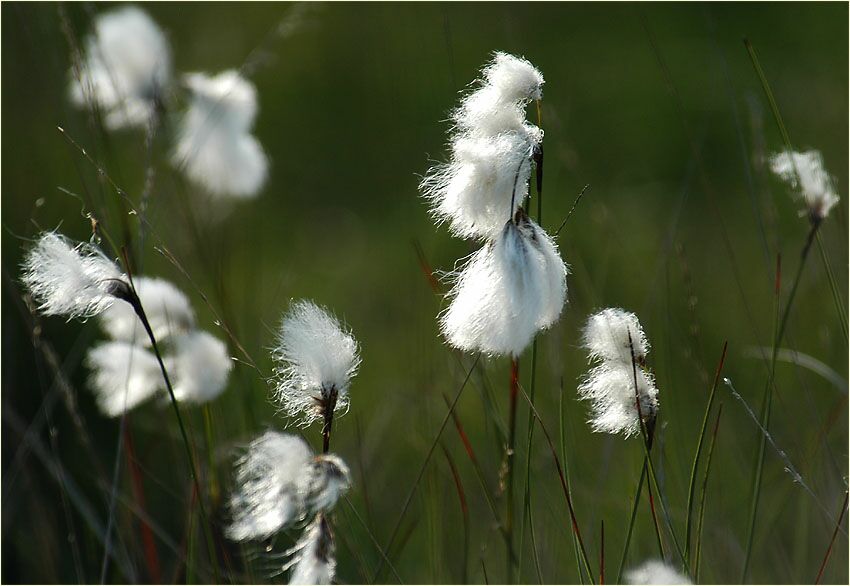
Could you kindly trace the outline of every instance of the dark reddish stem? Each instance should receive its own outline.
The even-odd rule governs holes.
[[[831,554],[831,552],[848,505],[848,492],[845,492],[844,500],[841,509],[840,515],[837,522],[824,558],[818,572],[815,582],[816,585],[820,583],[827,564]]]
[[[156,545],[152,531],[144,516],[146,504],[143,479],[137,462],[132,435],[129,423],[129,415],[124,427],[125,455],[131,475],[134,498],[141,513],[139,517],[140,529],[146,562],[151,583],[158,584],[162,583],[160,565]]]

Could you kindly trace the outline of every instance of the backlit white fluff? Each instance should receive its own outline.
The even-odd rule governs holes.
[[[301,520],[306,513],[305,497],[300,488],[304,483],[304,476],[308,469],[313,454],[305,441],[296,436],[269,431],[251,443],[246,452],[237,462],[236,475],[236,487],[230,501],[230,510],[233,517],[232,523],[226,530],[227,537],[234,540],[265,539],[284,527]]]
[[[770,162],[772,171],[793,187],[799,190],[799,195],[805,203],[807,213],[814,219],[819,221],[827,217],[830,211],[841,199],[835,192],[832,178],[825,169],[821,152],[814,150],[805,152],[783,152],[772,156]]]
[[[583,333],[583,346],[589,350],[590,358],[594,360],[615,361],[630,367],[632,363],[632,348],[633,346],[635,359],[639,364],[645,361],[645,357],[649,350],[649,343],[636,315],[618,308],[607,308],[589,317]],[[631,334],[631,346],[629,340]]]
[[[131,409],[165,389],[164,380],[155,356],[143,348],[124,342],[110,342],[95,346],[88,352],[86,363],[91,372],[89,383],[95,394],[97,404],[102,413],[110,417],[116,417]]]
[[[195,324],[194,312],[186,296],[170,282],[158,278],[134,277],[135,288],[156,339],[162,341],[193,329]],[[102,327],[112,339],[132,342],[137,344],[150,345],[150,340],[132,306],[126,303],[114,304],[99,316]]]
[[[350,473],[348,468],[341,458],[332,454],[323,454],[313,459],[308,467],[303,491],[308,497],[311,510],[319,512],[332,510],[341,495],[350,488],[351,482]]]
[[[641,417],[647,422],[654,421],[658,409],[657,390],[653,376],[643,366],[650,345],[635,314],[616,308],[608,308],[590,316],[584,329],[583,344],[588,351],[590,359],[600,363],[589,371],[578,388],[579,397],[590,402],[592,415],[589,421],[593,431],[616,434],[621,433],[628,437],[639,434]],[[635,351],[635,360],[633,364],[629,340],[630,333]],[[640,408],[639,412],[636,398],[639,398]]]
[[[306,530],[302,537],[288,553],[294,557],[286,566],[292,568],[289,584],[298,585],[327,585],[332,583],[336,571],[335,546],[329,526],[323,515],[318,515]]]
[[[538,225],[523,214],[517,223],[508,222],[496,240],[488,242],[472,256],[457,275],[455,285],[449,294],[450,306],[439,316],[442,333],[450,344],[465,351],[480,351],[487,354],[519,356],[540,329],[549,328],[559,317],[566,299],[567,286],[566,282],[567,268],[560,256],[554,242]]]
[[[167,359],[168,370],[172,377],[175,398],[179,401],[199,404],[213,400],[225,389],[233,364],[228,355],[226,345],[207,332],[196,330],[175,338],[173,352]]]
[[[441,222],[448,222],[450,231],[457,236],[465,238],[481,237],[492,238],[496,236],[507,221],[524,202],[528,194],[534,148],[542,142],[543,132],[533,125],[524,124],[520,130],[507,132],[492,138],[464,136],[453,141],[451,162],[433,167],[424,178],[420,186],[422,192],[431,205],[432,214]]]
[[[41,235],[36,243],[26,254],[22,267],[22,281],[29,290],[41,313],[48,315],[62,315],[72,318],[88,318],[105,311],[116,299],[113,295],[118,287],[125,286],[124,276],[116,265],[95,246],[85,243],[80,243],[73,247],[68,239],[54,232],[48,232]]]
[[[171,75],[171,59],[169,46],[164,34],[144,11],[134,6],[127,6],[99,15],[95,21],[93,33],[87,38],[85,55],[78,74],[73,69],[70,93],[74,103],[83,107],[94,101],[103,111],[106,126],[113,129],[129,126],[145,125],[153,114],[157,98],[168,83]]]
[[[499,133],[517,129],[523,124],[525,117],[525,106],[529,101],[542,99],[543,76],[531,63],[524,59],[502,52],[496,52],[494,58],[482,69],[482,79],[478,88],[464,97],[460,105],[451,115],[458,131],[480,136],[492,136]]]
[[[626,584],[637,585],[688,585],[692,584],[690,578],[682,574],[671,566],[659,560],[651,560],[646,562],[639,567],[626,572]]]
[[[345,410],[349,404],[348,390],[350,379],[356,375],[360,362],[357,343],[351,333],[344,328],[337,319],[322,308],[307,300],[302,300],[293,303],[282,322],[273,356],[276,362],[275,370],[276,380],[275,396],[282,408],[289,416],[299,418],[301,425],[307,425],[323,418],[323,410],[332,394],[336,393],[335,411]]]
[[[652,419],[658,411],[657,391],[652,375],[637,366],[635,371],[632,366],[613,362],[607,362],[591,369],[578,389],[580,398],[591,402],[592,416],[589,422],[594,431],[614,434],[621,433],[627,437],[640,434],[640,429],[635,390],[635,373],[637,378],[637,395],[640,399],[640,413],[645,420]]]
[[[203,187],[212,195],[245,198],[254,197],[265,183],[268,171],[268,160],[259,142],[250,132],[257,112],[256,87],[234,70],[227,70],[213,77],[199,72],[185,75],[185,83],[192,95],[190,105],[181,122],[177,144],[173,156],[174,164],[183,169],[189,178]]]

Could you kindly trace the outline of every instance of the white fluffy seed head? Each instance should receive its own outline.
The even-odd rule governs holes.
[[[635,360],[640,364],[644,363],[649,349],[649,343],[637,316],[633,313],[617,308],[607,308],[590,316],[583,331],[583,346],[588,349],[591,360],[614,361],[631,367],[633,347]],[[631,335],[631,345],[629,339]]]
[[[85,55],[78,71],[72,69],[70,93],[73,102],[81,107],[93,102],[105,111],[104,123],[111,129],[132,126],[145,125],[153,114],[157,98],[169,82],[171,74],[171,56],[167,40],[154,21],[142,10],[134,6],[126,6],[99,15],[94,24],[94,32],[87,38]]]
[[[492,136],[520,128],[525,121],[525,106],[529,101],[541,99],[544,80],[541,73],[529,61],[498,51],[489,63],[484,66],[479,87],[464,97],[459,106],[451,115],[458,132],[480,136]]]
[[[226,536],[237,541],[268,538],[282,528],[302,520],[306,513],[305,497],[300,488],[304,483],[304,474],[311,462],[312,453],[305,441],[296,436],[269,431],[251,443],[236,465],[236,487],[229,504],[233,522],[226,530]]]
[[[341,496],[347,492],[351,484],[351,479],[348,467],[338,456],[331,454],[318,455],[309,465],[305,478],[305,485],[302,492],[308,496],[310,510],[317,512],[326,512],[331,510]]]
[[[166,359],[169,373],[173,373],[173,390],[176,399],[181,402],[200,404],[211,401],[223,392],[226,387],[233,364],[227,352],[227,347],[223,342],[206,332],[198,329],[174,338],[173,343],[173,351]]]
[[[351,378],[356,375],[360,362],[358,345],[352,334],[329,312],[310,301],[302,300],[293,303],[283,318],[278,335],[277,344],[272,353],[275,363],[275,397],[284,412],[291,417],[298,418],[301,425],[307,425],[322,418],[330,396],[336,392],[335,411],[344,411],[349,405],[348,389]]]
[[[185,333],[194,328],[195,324],[194,312],[187,297],[171,283],[162,279],[145,277],[134,277],[133,283],[157,341],[165,341],[177,335]],[[149,347],[150,340],[132,306],[126,303],[116,303],[98,316],[103,329],[112,339],[131,342]]]
[[[324,516],[320,514],[315,519],[306,529],[302,537],[288,553],[292,558],[285,568],[292,568],[289,584],[298,585],[327,585],[331,584],[335,575],[336,564],[335,555],[335,546],[330,528]]]
[[[626,365],[616,361],[611,361],[592,368],[578,388],[579,397],[590,402],[592,414],[589,422],[594,432],[616,434],[621,433],[626,437],[640,434],[641,429],[636,397],[640,398],[640,414],[645,422],[654,419],[658,411],[657,389],[652,375],[638,366]],[[635,388],[635,380],[637,380],[637,394]]]
[[[94,392],[97,404],[102,413],[110,417],[116,417],[131,409],[165,389],[164,380],[155,356],[143,348],[124,342],[110,342],[95,346],[88,353],[86,360],[87,367],[91,370],[89,381],[90,386]]]
[[[185,82],[192,95],[189,107],[180,124],[177,143],[171,161],[184,171],[191,180],[202,186],[213,196],[248,198],[256,196],[265,183],[268,173],[268,160],[259,142],[250,132],[258,107],[255,86],[233,69],[212,77],[202,73],[193,73],[185,76]]]
[[[429,170],[420,185],[420,189],[430,205],[432,214],[439,222],[448,222],[451,233],[464,238],[495,238],[509,218],[513,217],[528,195],[533,153],[542,140],[543,132],[535,126],[524,123],[519,130],[507,132],[488,138],[462,135],[453,140],[451,161],[444,165],[438,165]]]
[[[690,578],[680,572],[673,567],[660,560],[648,560],[638,567],[626,572],[626,584],[639,585],[688,585],[692,584]]]
[[[770,160],[770,166],[773,172],[789,184],[795,189],[799,190],[799,196],[804,202],[806,206],[805,212],[812,218],[819,221],[827,217],[830,211],[840,200],[834,189],[832,177],[825,169],[821,152],[814,150],[804,152],[784,152],[773,155]]]
[[[38,310],[45,315],[63,315],[69,318],[88,318],[101,313],[116,301],[114,294],[118,288],[126,286],[125,277],[116,265],[95,246],[83,242],[73,247],[68,239],[54,232],[48,232],[41,235],[35,245],[27,252],[22,267],[22,280],[38,306]]]
[[[454,277],[457,281],[447,297],[452,301],[440,317],[441,330],[449,344],[466,351],[479,351],[489,355],[520,355],[538,331],[550,327],[559,317],[566,299],[568,269],[559,254],[555,242],[534,222],[522,214],[517,223],[508,222],[494,241],[489,241],[471,257]]]

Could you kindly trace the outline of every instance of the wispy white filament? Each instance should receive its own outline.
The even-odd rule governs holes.
[[[603,361],[615,361],[630,367],[632,363],[632,347],[636,361],[642,364],[649,350],[649,343],[636,315],[618,308],[607,308],[589,317],[583,333],[583,345],[588,349],[591,359]]]
[[[72,69],[71,98],[80,107],[94,101],[105,113],[104,121],[107,127],[114,129],[129,126],[146,125],[154,111],[156,100],[168,83],[171,73],[171,59],[169,47],[165,36],[146,12],[134,6],[127,6],[99,15],[94,24],[94,30],[87,40],[85,54],[78,73]]]
[[[110,342],[95,346],[87,354],[86,365],[92,370],[88,383],[94,392],[97,404],[102,413],[110,417],[116,417],[132,409],[165,389],[164,379],[155,356],[143,348],[124,342]]]
[[[302,300],[293,303],[283,318],[273,356],[276,362],[275,371],[275,396],[285,413],[300,420],[300,424],[307,425],[322,418],[328,397],[335,391],[337,395],[335,411],[346,410],[349,402],[348,391],[350,379],[356,375],[360,362],[357,343],[350,331],[346,330],[334,316],[310,301]]]
[[[283,528],[300,522],[309,514],[330,511],[350,486],[350,473],[343,461],[333,454],[324,454],[314,457],[306,442],[297,436],[269,431],[252,442],[237,464],[235,491],[229,504],[233,521],[227,530],[228,537],[234,540],[265,539]]]
[[[556,244],[536,223],[523,215],[516,224],[512,221],[505,224],[500,235],[473,254],[456,276],[456,282],[449,294],[450,304],[440,317],[441,331],[450,344],[465,351],[479,351],[491,355],[520,355],[538,331],[547,328],[557,321],[564,305],[567,291],[566,278],[568,271],[558,252]]]
[[[534,149],[542,140],[542,131],[533,125],[525,124],[517,131],[509,131],[490,138],[463,136],[454,140],[452,146],[452,157],[449,163],[433,167],[423,179],[420,188],[431,205],[431,212],[439,222],[447,222],[452,233],[463,238],[485,237],[490,238],[497,236],[507,219],[511,218],[527,197]]]
[[[196,330],[189,333],[181,335],[174,339],[174,349],[167,359],[168,370],[173,375],[173,389],[175,397],[178,401],[199,404],[208,402],[216,398],[226,387],[233,364],[228,355],[226,345],[215,337],[204,331]]]
[[[194,312],[186,296],[170,282],[157,278],[135,277],[133,281],[137,293],[156,339],[162,341],[193,329],[195,324]],[[150,345],[150,340],[132,306],[126,303],[116,303],[99,315],[102,327],[112,339],[126,341],[147,346]]]
[[[504,224],[516,211],[527,197],[533,156],[542,143],[543,131],[525,121],[525,107],[530,99],[541,99],[543,79],[539,71],[526,60],[504,53],[496,53],[492,61],[483,68],[479,87],[464,97],[452,114],[453,127],[450,136],[451,157],[448,164],[433,166],[420,184],[420,189],[430,205],[432,215],[440,222],[447,222],[452,233],[460,237],[491,239],[496,237]]]
[[[805,202],[807,214],[819,221],[827,217],[830,211],[841,199],[835,192],[832,178],[825,169],[821,152],[814,150],[804,152],[784,152],[773,155],[770,160],[770,164],[772,171],[793,187],[799,190],[799,197]]]
[[[22,281],[29,290],[41,313],[48,315],[62,315],[71,318],[86,318],[94,316],[108,309],[116,299],[113,295],[117,288],[124,285],[124,276],[115,263],[108,258],[94,245],[83,243],[72,246],[68,239],[54,232],[42,233],[34,246],[27,252],[22,267]]]
[[[335,546],[329,526],[322,515],[318,515],[306,530],[302,537],[288,553],[293,556],[291,561],[286,565],[292,568],[289,584],[296,585],[328,585],[332,583],[336,571]]]
[[[190,105],[181,122],[177,144],[173,156],[173,163],[183,169],[190,179],[202,186],[212,195],[248,198],[255,196],[265,183],[268,171],[268,160],[259,142],[250,132],[258,109],[256,87],[234,70],[227,70],[213,77],[199,72],[185,75],[185,83],[192,95]]]
[[[691,580],[671,566],[659,560],[650,560],[645,562],[640,566],[625,573],[626,584],[637,585],[688,585],[693,584]]]
[[[235,491],[230,499],[230,510],[234,520],[226,530],[227,537],[234,540],[263,539],[271,536],[283,527],[303,519],[306,512],[304,497],[300,488],[304,481],[303,477],[312,457],[312,453],[305,441],[296,436],[268,431],[251,443],[246,452],[237,462]]]
[[[658,409],[657,390],[653,376],[643,366],[649,344],[636,316],[621,309],[609,308],[590,316],[584,331],[583,344],[589,353],[590,359],[600,363],[589,371],[578,388],[579,397],[590,402],[592,414],[589,422],[594,431],[614,434],[621,433],[628,437],[639,434],[641,417],[646,421],[654,418]],[[629,340],[630,334],[635,351],[635,360],[633,364]],[[638,399],[641,408],[638,412]]]

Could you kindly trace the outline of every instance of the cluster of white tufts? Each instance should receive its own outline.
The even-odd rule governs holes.
[[[583,346],[588,350],[590,359],[599,363],[588,372],[578,389],[580,398],[591,402],[592,416],[589,422],[595,432],[622,433],[627,437],[640,433],[640,417],[646,422],[654,421],[658,409],[657,390],[653,376],[645,367],[646,356],[649,350],[649,343],[637,317],[632,313],[616,308],[607,308],[589,317],[583,333]]]
[[[541,73],[527,60],[500,52],[483,68],[480,86],[463,98],[459,107],[452,112],[453,129],[450,134],[451,157],[449,163],[431,168],[419,186],[431,206],[431,212],[440,223],[447,222],[452,233],[463,238],[492,239],[499,234],[505,222],[511,218],[527,197],[533,155],[543,140],[543,131],[525,120],[525,107],[532,100],[541,100],[543,80]]]
[[[806,209],[802,212],[808,215],[814,221],[819,222],[827,217],[832,209],[840,200],[834,188],[832,178],[825,168],[821,152],[814,150],[804,152],[784,152],[773,155],[770,160],[770,166],[772,171],[798,191],[799,198],[805,203]]]
[[[250,132],[258,110],[256,88],[235,70],[227,70],[215,76],[198,73],[187,74],[183,79],[192,96],[189,106],[180,124],[177,143],[172,158],[173,163],[184,171],[191,180],[202,186],[213,196],[251,197],[257,194],[265,183],[268,173],[268,160],[259,142]]]
[[[26,253],[22,268],[22,281],[31,294],[40,312],[45,315],[66,316],[70,319],[87,319],[108,310],[116,300],[115,294],[119,288],[126,286],[126,277],[115,263],[111,260],[97,247],[88,243],[73,243],[62,235],[55,232],[47,232],[40,235],[33,247]]]
[[[438,223],[447,222],[452,233],[460,237],[482,239],[485,244],[449,277],[454,286],[447,296],[451,303],[439,317],[442,334],[450,344],[465,351],[479,351],[489,355],[519,356],[540,330],[548,328],[558,320],[566,299],[568,270],[553,239],[526,214],[522,206],[527,197],[533,163],[542,148],[543,131],[525,120],[525,109],[530,101],[542,99],[543,76],[528,60],[500,52],[482,69],[482,79],[477,88],[463,98],[452,114],[453,127],[450,136],[451,160],[428,171],[420,186]]]
[[[133,6],[127,6],[102,14],[95,20],[93,33],[86,40],[86,49],[81,63],[72,68],[70,92],[72,100],[78,106],[95,105],[103,111],[105,125],[111,129],[147,125],[171,79],[171,56],[167,40],[154,21],[142,10]]]
[[[328,408],[333,412],[346,410],[349,403],[348,389],[351,378],[357,374],[360,361],[357,343],[350,331],[346,330],[335,317],[326,310],[307,300],[300,300],[292,304],[282,321],[273,355],[275,362],[275,397],[284,412],[304,426],[323,419]]]
[[[167,92],[179,89],[173,81],[171,52],[166,37],[147,13],[131,5],[103,13],[96,18],[81,61],[72,68],[70,92],[72,101],[79,106],[95,107],[102,111],[105,125],[111,129],[135,126],[146,127],[157,118],[157,108],[166,108],[169,102]],[[193,72],[182,77],[189,93],[188,109],[182,116],[172,157],[173,164],[185,172],[189,179],[214,197],[248,198],[258,195],[268,176],[268,159],[260,143],[250,132],[258,111],[256,87],[234,70],[227,70],[215,76]]]
[[[324,515],[320,514],[313,521],[293,548],[286,553],[292,557],[284,570],[292,568],[289,584],[296,585],[320,585],[331,584],[335,575],[336,565],[335,554],[335,545],[330,527]]]
[[[625,584],[638,585],[688,585],[692,584],[690,578],[682,574],[671,566],[660,560],[650,560],[645,562],[640,566],[627,572],[625,576]]]
[[[230,500],[232,523],[227,529],[227,536],[234,540],[266,539],[282,529],[300,523],[310,515],[330,511],[350,486],[350,477],[348,469],[341,459],[332,454],[314,455],[305,441],[298,436],[269,431],[252,442],[237,463],[236,474],[236,489]]]
[[[225,344],[205,331],[196,329],[194,313],[186,296],[173,285],[165,280],[140,276],[133,279],[136,292],[163,355],[163,360],[172,381],[175,398],[181,402],[199,404],[213,400],[225,389],[232,366]],[[155,356],[150,350],[151,341],[140,320],[130,304],[122,303],[114,305],[99,315],[100,325],[112,340],[95,346],[88,352],[87,365],[91,371],[90,382],[100,409],[107,416],[116,417],[157,395],[167,392],[164,379]]]

